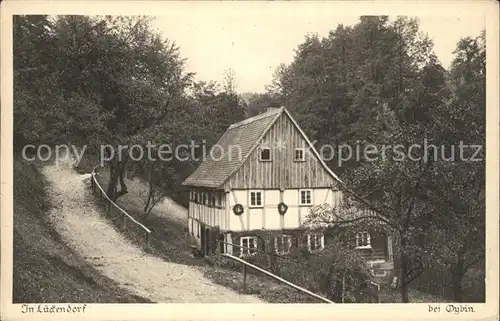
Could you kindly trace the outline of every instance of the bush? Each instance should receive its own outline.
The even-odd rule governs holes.
[[[464,277],[462,285],[464,294],[463,297],[464,302],[485,302],[485,272],[484,267],[473,267],[468,270]]]
[[[327,295],[327,297],[336,302],[341,302],[342,282],[344,282],[344,298],[345,302],[358,302],[366,300],[360,295],[366,286],[366,281],[370,279],[370,273],[363,258],[355,251],[340,243],[336,243],[326,247],[324,250],[314,255],[310,256],[308,263],[313,267],[314,273],[314,282],[316,290]]]

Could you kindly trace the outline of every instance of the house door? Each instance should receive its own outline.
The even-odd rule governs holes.
[[[206,253],[206,242],[207,244],[206,237],[205,228],[205,224],[200,223],[200,228],[201,232],[200,239],[201,245],[201,249],[202,255],[205,255]]]
[[[217,242],[220,232],[219,228],[217,227],[211,227],[204,224],[202,224],[201,227],[201,248],[203,255],[208,256],[214,254],[217,248],[218,242]]]
[[[205,255],[209,256],[212,254],[211,237],[210,228],[206,227],[205,230]]]

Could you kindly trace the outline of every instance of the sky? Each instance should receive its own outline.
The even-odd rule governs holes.
[[[186,63],[188,71],[196,73],[195,80],[207,80],[223,81],[224,70],[231,69],[235,72],[237,92],[264,92],[266,85],[270,83],[275,69],[280,63],[290,63],[294,56],[294,51],[308,33],[316,33],[321,37],[326,36],[330,30],[335,29],[338,24],[353,25],[359,20],[359,15],[339,14],[332,10],[306,10],[311,7],[302,7],[302,9],[260,10],[226,10],[222,11],[186,9],[191,12],[172,12],[156,16],[153,25],[162,35],[175,42],[180,48],[181,56],[187,59]],[[483,14],[464,13],[460,16],[448,14],[416,15],[420,20],[420,29],[434,41],[434,51],[444,67],[448,68],[453,58],[452,53],[459,39],[468,36],[478,36],[485,25],[485,18]]]

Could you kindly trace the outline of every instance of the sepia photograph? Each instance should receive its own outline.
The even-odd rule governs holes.
[[[52,11],[14,12],[2,16],[2,42],[2,292],[18,318],[84,316],[97,304],[125,304],[130,307],[169,304],[225,303],[235,319],[240,314],[231,304],[264,304],[262,308],[292,304],[297,311],[338,304],[363,312],[364,308],[419,305],[424,318],[477,318],[488,301],[498,302],[498,79],[490,80],[490,62],[494,60],[493,78],[498,76],[498,30],[489,28],[488,12],[498,12],[498,1],[478,1],[471,11],[444,12],[423,4],[428,10],[380,11],[341,10],[343,2],[166,2],[157,10],[118,11],[122,3],[114,2],[99,12],[80,5]],[[179,307],[190,318],[204,318],[203,308]],[[489,308],[487,317],[498,318],[498,306]]]

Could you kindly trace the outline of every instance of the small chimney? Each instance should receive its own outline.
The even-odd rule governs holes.
[[[265,112],[267,113],[271,112],[275,112],[281,109],[282,108],[284,107],[267,107]]]

